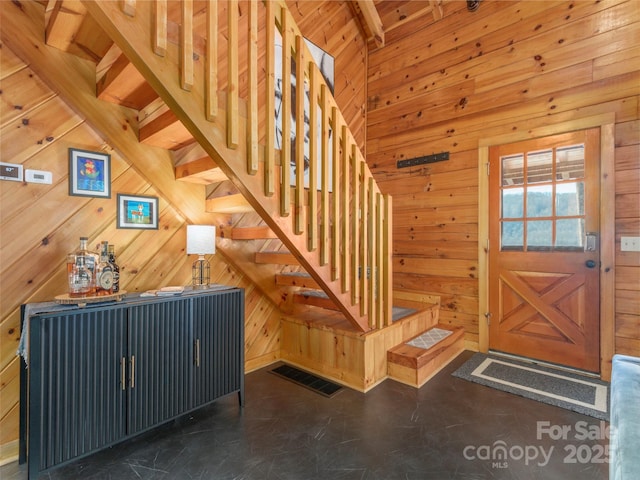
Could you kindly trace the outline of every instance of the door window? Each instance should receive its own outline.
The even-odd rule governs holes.
[[[501,251],[578,251],[584,249],[585,233],[585,188],[584,177],[585,171],[584,144],[572,145],[507,155],[500,158],[501,176],[500,197]]]

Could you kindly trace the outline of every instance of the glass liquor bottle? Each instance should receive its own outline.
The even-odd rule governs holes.
[[[120,291],[119,284],[119,277],[120,269],[116,261],[115,253],[115,249],[114,245],[108,245],[108,250],[109,262],[113,268],[113,293],[116,293]]]
[[[80,243],[79,250],[76,251],[76,263],[78,263],[78,257],[84,257],[84,265],[91,273],[92,279],[91,283],[92,289],[89,295],[93,295],[95,291],[96,268],[99,261],[99,258],[97,254],[89,250],[87,246],[88,242],[88,237],[80,237]]]
[[[101,296],[113,294],[113,284],[114,280],[113,267],[109,262],[108,249],[108,242],[103,240],[102,245],[100,258],[96,268],[96,295]]]
[[[73,298],[84,297],[91,295],[94,291],[93,278],[92,274],[85,264],[85,256],[76,256],[75,261],[68,276],[69,296]]]

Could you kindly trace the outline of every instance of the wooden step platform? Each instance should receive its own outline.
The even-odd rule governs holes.
[[[464,350],[464,329],[460,327],[452,327],[439,324],[434,327],[411,339],[388,350],[387,355],[388,376],[395,380],[418,388],[423,385],[459,354]]]
[[[438,322],[439,305],[419,302],[398,302],[394,301],[393,324],[384,328],[363,333],[352,325],[340,312],[298,304],[294,304],[294,310],[281,318],[280,354],[281,360],[305,370],[362,392],[367,391],[388,378],[387,353],[392,347],[416,337],[420,333],[434,327]]]

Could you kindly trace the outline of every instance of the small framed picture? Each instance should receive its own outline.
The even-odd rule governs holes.
[[[158,229],[158,197],[118,194],[117,197],[117,228],[126,229]]]
[[[106,198],[111,198],[111,156],[105,153],[95,152],[69,148],[69,194],[73,196],[82,196]]]

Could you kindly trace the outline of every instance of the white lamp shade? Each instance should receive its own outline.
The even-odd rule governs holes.
[[[187,254],[215,254],[215,226],[201,225],[187,225]]]

